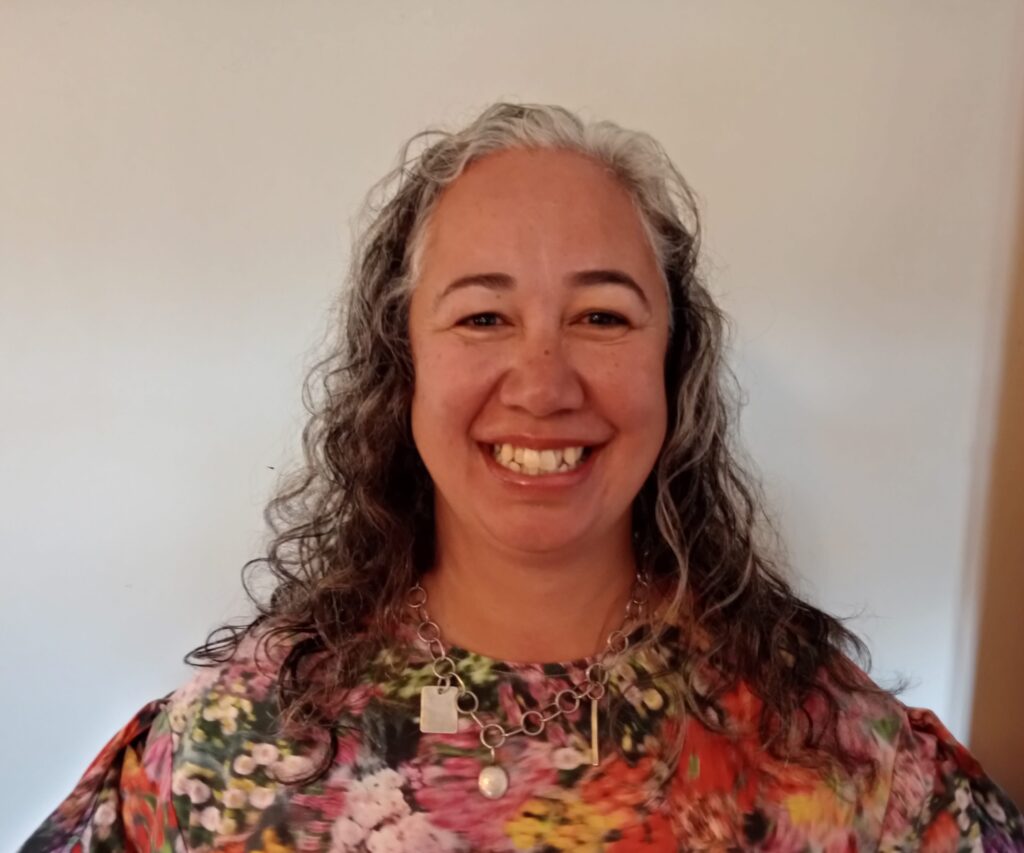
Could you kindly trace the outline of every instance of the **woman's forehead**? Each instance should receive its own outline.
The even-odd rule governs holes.
[[[520,209],[557,209],[570,200],[585,200],[611,206],[630,204],[629,194],[622,182],[603,164],[579,152],[557,149],[533,149],[515,148],[487,155],[471,163],[457,179],[443,191],[436,210],[485,213],[492,215],[510,214]]]
[[[442,194],[432,217],[423,248],[423,272],[429,275],[429,267],[445,268],[480,265],[547,263],[575,266],[603,266],[626,263],[650,272],[656,262],[629,191],[604,165],[579,153],[559,150],[513,149],[486,156],[475,162]],[[462,274],[480,270],[458,270]]]

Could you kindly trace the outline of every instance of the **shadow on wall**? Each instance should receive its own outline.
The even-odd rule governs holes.
[[[982,586],[978,619],[975,681],[969,745],[989,774],[1002,786],[1016,803],[1024,805],[1024,422],[1024,186],[1018,208],[1018,238],[1004,336],[1003,374],[998,397],[997,419],[982,544]]]

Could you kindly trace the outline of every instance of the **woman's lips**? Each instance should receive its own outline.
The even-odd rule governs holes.
[[[588,477],[593,467],[595,459],[604,445],[591,446],[581,462],[573,470],[562,472],[544,473],[533,475],[517,472],[500,464],[493,456],[492,445],[478,443],[488,469],[501,481],[517,487],[537,489],[563,489],[577,485]]]

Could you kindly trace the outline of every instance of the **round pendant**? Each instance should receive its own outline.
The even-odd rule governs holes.
[[[478,779],[478,786],[481,793],[489,799],[497,799],[503,796],[508,788],[508,776],[502,767],[495,765],[489,765],[481,770]]]

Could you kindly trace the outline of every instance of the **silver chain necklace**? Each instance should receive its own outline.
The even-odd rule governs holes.
[[[479,699],[456,671],[456,663],[449,655],[442,640],[439,626],[431,620],[426,610],[427,592],[418,582],[409,592],[408,603],[420,620],[416,630],[417,638],[426,645],[432,657],[432,671],[438,683],[421,688],[419,728],[422,733],[457,733],[459,714],[470,717],[478,726],[481,745],[490,752],[490,764],[482,769],[478,777],[478,789],[488,799],[497,799],[504,795],[508,787],[508,773],[497,762],[496,751],[511,736],[519,734],[535,737],[543,732],[548,722],[576,711],[584,699],[590,699],[591,725],[591,765],[598,765],[598,704],[605,694],[612,664],[624,655],[630,645],[626,631],[631,619],[639,616],[646,602],[649,580],[645,572],[636,575],[634,588],[626,609],[623,625],[609,633],[604,651],[587,667],[582,684],[559,691],[546,707],[524,711],[519,727],[507,728],[499,722],[487,722],[478,715]]]

